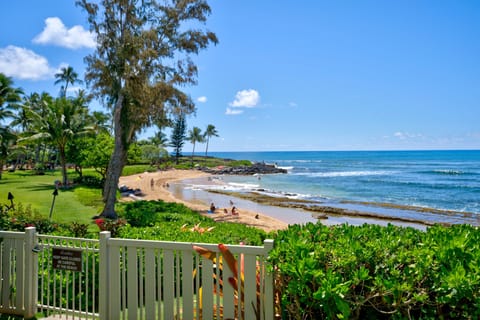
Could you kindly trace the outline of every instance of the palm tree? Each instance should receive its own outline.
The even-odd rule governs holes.
[[[15,143],[17,137],[14,132],[13,132],[7,127],[2,127],[4,126],[0,127],[0,179],[2,178],[3,168],[5,164],[5,162],[9,154],[11,148]]]
[[[18,108],[17,103],[21,101],[21,96],[24,92],[19,88],[14,88],[12,79],[8,77],[1,73],[0,74],[0,121],[4,121],[5,119],[13,116],[12,110]]]
[[[204,138],[202,134],[201,133],[201,129],[197,127],[193,127],[193,129],[189,131],[188,135],[187,140],[193,144],[192,159],[191,157],[192,165],[193,168],[193,160],[195,149],[196,142],[198,142],[202,143],[204,140]]]
[[[41,118],[45,117],[50,106],[53,102],[53,97],[49,94],[45,92],[40,93],[42,94],[34,93],[24,98],[23,106],[22,108],[26,114],[25,118],[29,118],[28,123],[25,123],[24,134],[26,137],[30,136],[39,131],[37,127],[40,123],[34,120],[31,116],[32,112],[36,114]],[[42,139],[35,140],[36,145],[35,150],[35,163],[38,164],[45,160],[46,147]],[[22,139],[19,141],[32,142],[30,139]]]
[[[161,131],[159,131],[155,133],[154,137],[151,137],[149,138],[151,142],[152,143],[157,146],[161,148],[163,148],[167,146],[168,144],[168,139],[165,133]]]
[[[47,140],[55,145],[59,153],[62,170],[63,185],[66,186],[68,182],[66,166],[66,144],[77,136],[85,135],[92,132],[93,128],[89,126],[87,114],[89,110],[81,103],[73,99],[69,99],[61,97],[54,100],[52,104],[46,109],[46,113],[43,117],[38,113],[30,109],[30,114],[36,125],[38,132],[23,140]]]
[[[66,95],[67,89],[69,84],[73,85],[76,83],[80,84],[83,82],[82,81],[78,79],[78,73],[74,71],[73,67],[69,66],[68,67],[64,67],[59,70],[61,71],[55,74],[55,78],[58,79],[53,83],[57,84],[64,83],[64,85],[62,85],[63,93],[61,93],[61,96],[65,97]]]
[[[96,134],[98,134],[102,132],[105,132],[111,134],[112,125],[111,124],[111,116],[110,114],[99,111],[94,111],[91,116],[92,118],[93,124]]]
[[[206,129],[205,133],[204,134],[204,139],[206,139],[206,144],[205,157],[207,157],[209,142],[210,137],[214,136],[217,137],[219,136],[217,131],[214,125],[209,124]]]
[[[11,131],[10,126],[6,125],[4,126],[5,121],[14,117],[15,115],[13,111],[18,108],[18,104],[21,100],[21,96],[24,92],[19,88],[14,88],[12,79],[0,73],[0,167],[0,179],[1,177],[1,170],[7,157],[11,147],[14,143],[16,139],[16,134]]]

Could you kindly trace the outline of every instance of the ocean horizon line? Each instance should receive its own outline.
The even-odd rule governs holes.
[[[269,153],[297,152],[380,152],[443,152],[480,152],[480,148],[476,149],[465,148],[465,149],[457,148],[459,149],[364,149],[356,149],[322,150],[244,150],[236,151],[232,150],[228,151],[221,151],[209,150],[206,156],[213,156],[210,154],[227,153],[260,153],[264,152]],[[205,156],[204,151],[198,149],[193,155],[200,157]],[[186,151],[181,153],[184,157],[186,155],[190,156],[192,155],[192,151]]]

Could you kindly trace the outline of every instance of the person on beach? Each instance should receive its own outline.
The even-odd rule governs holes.
[[[224,214],[228,214],[228,212],[227,208],[224,208]]]
[[[151,190],[154,190],[154,179],[152,178],[150,182],[151,186]]]
[[[212,202],[210,206],[210,213],[215,213],[216,208],[213,202]]]
[[[235,206],[233,206],[231,210],[231,214],[234,215],[238,215],[239,214]]]

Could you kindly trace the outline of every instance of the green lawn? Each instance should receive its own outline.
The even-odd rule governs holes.
[[[52,206],[55,180],[62,180],[60,170],[46,172],[45,175],[34,175],[32,171],[22,171],[18,170],[15,172],[4,172],[0,181],[0,204],[9,204],[8,198],[8,191],[14,195],[14,204],[20,203],[24,206],[29,205],[43,216],[48,217]],[[58,196],[56,196],[52,214],[52,220],[62,223],[68,223],[73,221],[81,223],[90,223],[92,216],[97,215],[102,209],[101,190],[82,187],[74,187],[67,189],[59,189]],[[72,180],[75,175],[73,171],[69,174],[69,180]]]

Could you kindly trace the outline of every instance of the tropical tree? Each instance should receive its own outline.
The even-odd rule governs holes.
[[[11,125],[7,125],[6,121],[13,118],[16,114],[12,111],[18,108],[18,104],[21,100],[21,96],[24,92],[19,88],[14,88],[12,79],[0,73],[0,167],[0,179],[1,177],[1,171],[10,150],[11,146],[13,146],[16,139],[16,134],[10,129]]]
[[[68,87],[69,84],[73,85],[76,83],[81,84],[82,80],[78,79],[78,73],[74,71],[73,67],[69,66],[60,69],[60,72],[56,73],[55,76],[56,80],[54,85],[64,83],[64,85],[62,85],[62,89],[61,96],[66,97],[66,94]]]
[[[140,0],[77,0],[77,4],[87,12],[91,29],[97,36],[97,47],[95,52],[85,58],[87,69],[85,77],[94,94],[101,99],[112,109],[115,145],[109,166],[104,189],[104,198],[105,206],[101,216],[116,219],[115,206],[119,177],[126,162],[127,150],[138,132],[165,118],[168,114],[193,113],[195,106],[191,98],[178,87],[196,83],[197,68],[189,57],[208,47],[209,43],[218,43],[214,33],[199,28],[196,24],[203,24],[210,13],[210,8],[205,0],[169,0],[165,1],[153,0],[146,1]]]
[[[2,73],[0,73],[0,111],[3,112],[6,110],[10,110],[15,109],[16,103],[21,102],[21,95],[23,95],[22,89],[13,87],[13,82],[11,78],[6,76]]]
[[[176,164],[178,164],[182,149],[185,142],[186,136],[186,124],[185,117],[182,113],[175,119],[174,124],[171,136],[170,145],[174,149],[174,153]]]
[[[4,125],[6,120],[14,116],[13,110],[18,109],[18,104],[21,100],[21,96],[23,93],[21,89],[13,87],[13,81],[8,77],[1,73],[0,74],[0,125]]]
[[[22,137],[29,137],[41,130],[35,126],[41,125],[41,122],[35,120],[31,116],[32,112],[36,114],[40,118],[44,118],[53,102],[53,97],[49,94],[43,91],[41,94],[33,93],[31,95],[24,97],[22,108],[22,112],[24,115],[22,120],[18,119],[18,125],[23,126],[23,130]],[[47,147],[44,139],[37,139],[33,140],[29,139],[20,139],[19,142],[24,145],[35,144],[34,147],[35,151],[34,162],[38,164],[44,161]]]
[[[31,116],[36,123],[35,128],[39,131],[26,138],[30,141],[40,139],[48,141],[55,145],[59,154],[62,170],[63,185],[66,186],[68,184],[66,160],[66,144],[77,136],[85,135],[92,132],[92,128],[87,122],[89,118],[87,116],[88,110],[81,102],[74,99],[69,99],[61,97],[54,100],[52,104],[46,109],[46,113],[43,117],[33,110],[29,111]]]
[[[103,181],[106,177],[107,169],[114,146],[114,142],[113,137],[106,132],[101,132],[93,137],[86,137],[85,140],[87,142],[84,147],[80,152],[83,160],[81,164],[87,167],[91,167],[102,176]],[[96,141],[102,141],[102,143],[96,143]]]
[[[2,177],[3,169],[11,147],[15,144],[17,137],[8,127],[2,127],[4,126],[0,127],[0,180]]]
[[[111,133],[111,116],[110,114],[99,111],[94,111],[91,116],[92,116],[93,125],[96,133],[99,134],[100,132],[104,132]]]
[[[201,129],[197,127],[193,127],[192,130],[189,131],[188,135],[187,140],[192,143],[193,147],[191,159],[192,166],[193,168],[193,161],[195,149],[195,146],[197,142],[201,143],[204,141],[204,137],[201,132]]]
[[[157,131],[154,136],[149,138],[151,142],[152,143],[157,146],[161,148],[163,148],[167,146],[168,144],[168,139],[165,133],[161,131]]]
[[[209,141],[210,137],[214,137],[213,136],[217,137],[219,136],[217,131],[214,125],[209,124],[207,127],[205,132],[204,133],[204,138],[206,141],[205,157],[207,157],[208,151]]]

